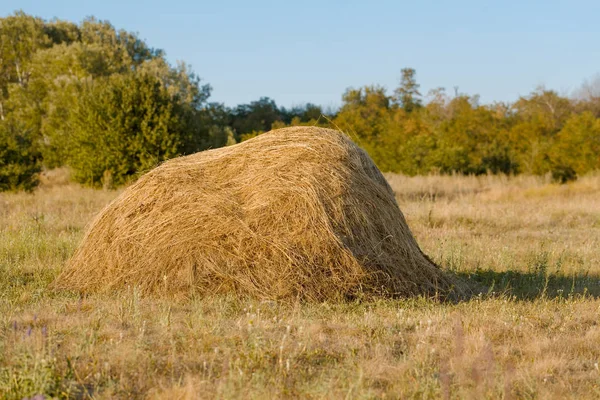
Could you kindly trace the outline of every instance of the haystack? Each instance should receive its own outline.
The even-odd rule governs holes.
[[[87,292],[109,291],[134,286],[147,293],[194,293],[202,295],[228,293],[265,299],[335,300],[367,295],[411,296],[418,295],[461,296],[466,289],[456,280],[442,271],[421,252],[396,202],[393,191],[368,155],[344,135],[334,130],[311,127],[296,127],[271,131],[239,144],[170,160],[144,175],[101,212],[92,224],[83,241],[55,283],[55,287]]]

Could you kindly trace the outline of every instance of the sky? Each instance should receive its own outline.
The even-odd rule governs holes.
[[[402,67],[415,68],[423,95],[436,87],[445,87],[449,93],[479,94],[482,103],[513,101],[541,85],[567,95],[600,72],[600,0],[531,0],[377,1],[312,1],[244,1],[224,0],[146,1],[106,0],[98,1],[0,0],[0,15],[5,16],[19,9],[45,19],[58,18],[78,22],[89,16],[110,21],[116,28],[135,32],[151,46],[165,50],[169,62],[184,61],[213,89],[210,100],[232,106],[266,96],[287,107],[308,102],[334,108],[340,106],[342,95],[347,88],[378,84],[392,92],[398,84]]]

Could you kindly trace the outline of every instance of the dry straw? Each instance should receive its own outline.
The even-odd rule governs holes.
[[[136,286],[144,293],[195,294],[205,295],[227,293],[264,299],[341,300],[364,295],[461,297],[468,290],[462,283],[442,271],[421,252],[396,202],[393,191],[368,155],[344,135],[334,130],[311,127],[297,127],[274,130],[237,145],[198,153],[168,161],[143,176],[103,210],[92,224],[81,245],[55,283],[55,287],[86,292],[99,292]]]

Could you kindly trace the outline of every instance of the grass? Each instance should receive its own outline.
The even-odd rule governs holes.
[[[282,304],[224,297],[175,300],[140,296],[135,287],[110,295],[84,297],[46,289],[80,241],[86,224],[117,192],[90,190],[66,183],[60,176],[49,179],[33,194],[0,194],[0,399],[20,399],[42,394],[47,398],[333,398],[352,399],[389,398],[496,399],[599,398],[600,390],[600,176],[589,176],[569,185],[555,186],[542,177],[417,177],[387,176],[411,227],[424,251],[441,264],[464,278],[489,286],[489,293],[464,303],[450,304],[420,298],[337,304]]]

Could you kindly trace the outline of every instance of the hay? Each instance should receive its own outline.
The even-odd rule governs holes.
[[[109,291],[135,285],[144,293],[198,293],[202,295],[224,293],[267,299],[329,300],[376,294],[396,296],[435,295],[445,297],[465,294],[464,286],[441,270],[422,253],[410,231],[387,182],[367,154],[344,135],[333,130],[310,127],[277,129],[240,144],[170,160],[144,175],[101,212],[91,226],[80,246],[56,281],[54,287],[85,292]]]

